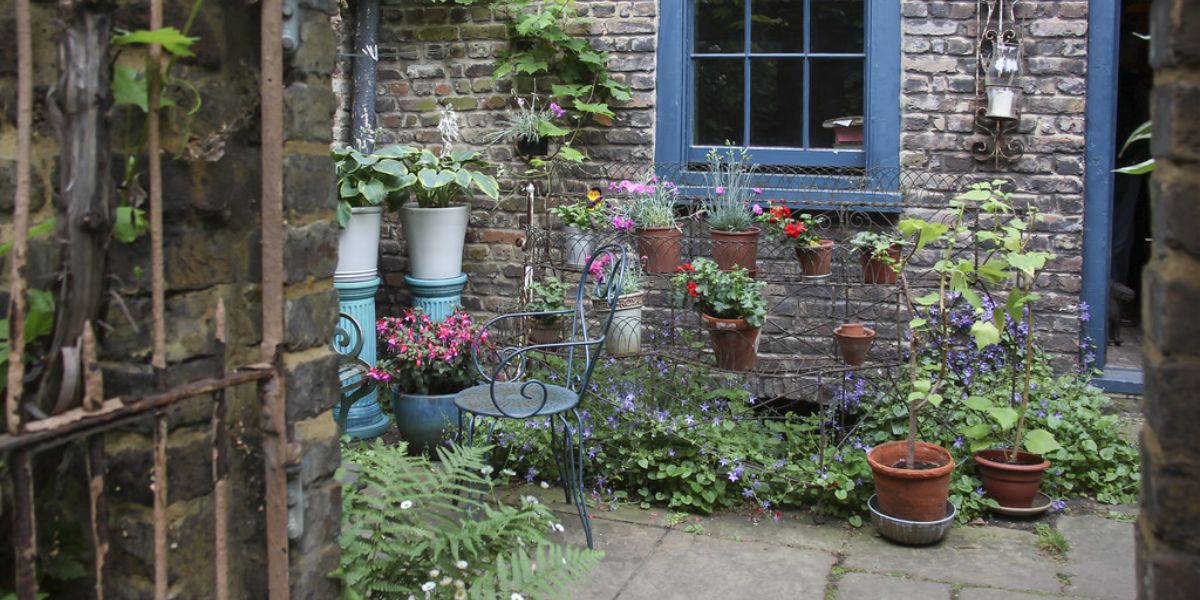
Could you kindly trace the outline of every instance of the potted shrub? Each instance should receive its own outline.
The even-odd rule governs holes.
[[[586,200],[559,205],[548,209],[549,213],[558,217],[564,225],[563,263],[569,268],[582,269],[597,246],[598,236],[596,231],[603,223],[606,213],[604,200],[598,188],[593,188],[588,192]]]
[[[645,293],[642,287],[642,271],[641,262],[631,260],[626,262],[617,303],[612,315],[612,322],[605,341],[605,348],[608,354],[614,356],[625,356],[641,353],[642,323],[642,311]],[[591,265],[591,273],[598,283],[603,284],[607,266],[613,258],[611,254],[603,254]],[[608,317],[609,310],[597,310],[597,316],[602,324]],[[627,254],[633,253],[627,249]]]
[[[998,342],[1005,349],[1012,385],[995,396],[972,395],[964,400],[964,404],[986,416],[995,423],[995,428],[983,422],[962,432],[970,443],[986,494],[1004,508],[1032,509],[1045,472],[1051,465],[1043,456],[1061,447],[1051,432],[1044,429],[1026,430],[1026,417],[1031,400],[1040,393],[1033,386],[1034,370],[1039,358],[1034,333],[1034,302],[1040,297],[1034,291],[1037,278],[1053,255],[1032,248],[1034,226],[1039,218],[1035,207],[1031,205],[1026,218],[1013,217],[994,230],[990,237],[994,249],[992,278],[1010,277],[1016,283],[1006,298],[992,292],[994,319],[1000,335]],[[1016,410],[1012,406],[1012,390],[1020,390],[1020,399]]]
[[[459,309],[437,324],[417,308],[409,309],[400,317],[384,317],[377,321],[379,363],[367,373],[381,385],[391,389],[393,414],[401,438],[408,442],[410,453],[433,455],[435,447],[444,439],[447,427],[454,427],[458,422],[458,411],[453,402],[455,394],[475,383],[475,374],[470,360],[472,344],[487,343],[487,331],[480,333],[476,343],[477,329],[468,313]]]
[[[859,253],[863,276],[863,283],[868,284],[895,284],[897,275],[896,269],[900,262],[901,254],[905,240],[891,234],[869,231],[860,231],[848,241]]]
[[[680,265],[677,274],[671,280],[674,302],[681,306],[690,300],[700,313],[703,326],[709,330],[718,367],[733,371],[750,371],[756,366],[760,330],[766,318],[767,304],[762,291],[767,283],[754,280],[746,269],[738,267],[726,271],[720,270],[714,261],[699,257],[693,263]]]
[[[560,280],[556,277],[551,276],[546,278],[544,282],[531,282],[528,287],[529,299],[526,305],[526,310],[530,312],[539,312],[560,311],[564,313],[568,313],[567,296],[574,286]],[[563,316],[551,315],[544,315],[530,318],[530,341],[536,344],[562,342],[562,326]]]
[[[835,241],[821,238],[818,229],[828,223],[826,217],[816,217],[807,213],[796,214],[780,201],[769,201],[765,209],[758,204],[752,208],[758,222],[764,225],[772,239],[793,245],[804,276],[809,277],[825,277],[831,273],[832,255]]]
[[[652,176],[648,181],[640,182],[625,180],[610,183],[608,189],[625,195],[624,199],[617,204],[615,213],[612,218],[612,227],[618,232],[633,231],[639,256],[645,257],[644,267],[645,273],[672,273],[681,261],[683,235],[675,214],[678,188],[671,182]]]
[[[404,160],[417,153],[415,148],[395,145],[382,148],[372,154],[364,154],[350,147],[332,150],[338,181],[338,200],[336,218],[340,228],[338,262],[334,277],[339,282],[366,281],[374,278],[377,273],[378,251],[383,212],[389,199],[394,199],[417,181],[416,175],[410,172]]]
[[[514,143],[517,153],[526,160],[543,158],[549,155],[549,144],[552,137],[561,137],[569,134],[570,130],[559,126],[555,122],[562,119],[566,114],[565,110],[553,101],[540,100],[537,96],[531,96],[528,100],[519,96],[516,99],[517,108],[506,110],[505,115],[496,119],[500,129],[490,134],[487,139],[490,144],[503,140],[510,140]]]
[[[755,220],[751,210],[751,197],[762,190],[753,187],[752,177],[756,167],[750,163],[752,156],[744,149],[737,150],[729,149],[724,155],[714,148],[707,154],[708,170],[704,176],[712,195],[705,200],[703,208],[709,228],[713,255],[719,269],[728,270],[739,267],[756,271],[757,244],[761,230],[754,225]]]
[[[471,205],[456,201],[463,195],[478,191],[495,201],[500,198],[496,179],[481,170],[491,166],[478,151],[451,149],[458,136],[457,116],[452,110],[446,109],[439,124],[443,142],[440,156],[427,149],[422,149],[408,157],[408,170],[417,178],[405,192],[411,192],[416,201],[402,205],[401,215],[408,251],[411,277],[420,279],[437,280],[458,277],[462,271],[462,258]]]

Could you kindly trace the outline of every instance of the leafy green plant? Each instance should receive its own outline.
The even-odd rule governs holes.
[[[1064,559],[1070,548],[1069,542],[1062,533],[1059,532],[1050,525],[1046,523],[1038,523],[1035,527],[1034,531],[1037,536],[1037,544],[1040,550],[1045,553],[1060,559]]]
[[[522,498],[519,507],[496,503],[483,448],[438,448],[439,465],[431,464],[427,458],[408,456],[404,443],[390,446],[377,442],[343,445],[344,463],[337,476],[342,483],[343,523],[340,539],[342,565],[330,575],[343,581],[343,599],[375,597],[476,598],[556,597],[563,594],[592,571],[604,554],[599,552],[551,543],[547,534],[564,529],[555,515],[533,497]]]
[[[547,212],[558,217],[565,226],[586,230],[597,229],[602,225],[608,212],[606,204],[598,188],[594,188],[588,192],[586,200],[564,203],[557,206],[548,208]]]
[[[745,231],[751,228],[755,220],[751,208],[751,198],[762,191],[753,187],[753,175],[757,169],[747,149],[728,148],[724,154],[716,148],[711,148],[707,155],[708,170],[705,174],[706,184],[713,192],[704,202],[703,209],[710,228],[723,231]]]
[[[889,233],[863,230],[857,233],[848,240],[849,244],[864,253],[872,259],[886,262],[894,267],[900,262],[892,259],[890,252],[893,248],[905,246],[909,244],[908,240]]]
[[[470,194],[473,188],[496,202],[499,198],[499,186],[495,178],[481,170],[490,167],[490,163],[483,158],[480,152],[472,150],[443,150],[441,157],[427,149],[422,149],[409,158],[408,171],[415,174],[417,180],[409,187],[401,191],[402,196],[411,191],[421,208],[446,208],[461,194]]]
[[[516,100],[517,108],[509,108],[504,116],[496,119],[500,129],[487,136],[488,143],[493,143],[507,139],[518,139],[530,142],[536,142],[547,137],[560,137],[568,135],[572,132],[555,124],[556,120],[563,118],[566,111],[553,101],[544,101],[533,95],[527,100],[519,95]]]
[[[815,247],[821,245],[822,237],[819,228],[828,224],[829,220],[824,216],[815,216],[809,213],[794,214],[788,206],[777,200],[769,200],[766,209],[756,202],[752,207],[752,211],[756,216],[755,221],[762,225],[770,238],[801,247]]]
[[[526,310],[533,312],[544,312],[566,310],[568,307],[566,303],[567,296],[574,287],[570,284],[562,281],[551,275],[542,282],[531,282],[528,287],[530,299],[526,306]]]
[[[350,220],[352,208],[379,206],[386,202],[389,209],[396,210],[403,191],[417,183],[417,176],[410,171],[406,162],[421,152],[413,147],[401,145],[391,145],[378,149],[375,153],[365,154],[351,147],[332,150],[339,187],[339,197],[336,215],[338,225],[344,228]]]
[[[55,313],[55,298],[52,292],[38,289],[27,289],[27,305],[24,323],[24,340],[26,348],[48,334],[53,330]],[[10,336],[10,320],[6,318],[0,321],[0,373],[7,373],[9,357],[12,350]],[[4,390],[7,385],[7,376],[0,378],[0,390]]]
[[[765,322],[767,303],[762,291],[766,283],[752,278],[747,270],[739,267],[728,271],[719,270],[715,262],[706,258],[697,258],[692,263],[680,265],[678,272],[671,280],[673,302],[678,306],[683,306],[690,299],[701,312],[713,317],[728,319],[744,319],[751,327],[759,327]]]
[[[648,181],[635,181],[625,180],[610,183],[609,190],[626,195],[616,208],[617,216],[613,221],[614,228],[621,231],[635,227],[644,229],[655,228],[677,228],[678,224],[675,210],[678,199],[678,188],[674,183],[651,176]]]

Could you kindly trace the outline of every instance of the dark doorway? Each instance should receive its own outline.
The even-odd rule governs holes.
[[[1106,323],[1108,351],[1105,368],[1140,369],[1142,365],[1140,308],[1142,272],[1150,258],[1149,174],[1140,175],[1116,173],[1113,188],[1109,307]],[[1131,133],[1150,118],[1150,93],[1154,78],[1148,61],[1149,43],[1144,37],[1148,34],[1150,0],[1123,0],[1120,28],[1117,103],[1117,148],[1119,153]],[[1130,145],[1116,158],[1119,166],[1137,164],[1149,158],[1149,145],[1145,140]]]

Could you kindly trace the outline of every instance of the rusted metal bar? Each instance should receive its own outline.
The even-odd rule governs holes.
[[[36,600],[37,596],[36,561],[37,551],[32,465],[32,451],[22,450],[11,454],[10,470],[13,483],[13,531],[15,583],[18,600]]]
[[[284,230],[282,191],[283,107],[282,0],[263,0],[261,7],[260,45],[261,67],[260,92],[261,100],[262,178],[262,339],[261,358],[279,367],[282,363],[280,349],[283,338],[283,234]],[[289,545],[287,533],[287,485],[285,465],[288,459],[288,447],[284,386],[278,377],[262,386],[262,417],[265,483],[268,595],[273,600],[286,600],[289,596]]]
[[[26,299],[26,285],[24,270],[27,260],[32,132],[32,48],[29,0],[16,0],[16,17],[18,57],[17,112],[17,165],[13,225],[14,229],[11,265],[10,304],[8,311],[10,330],[9,334],[10,348],[5,401],[5,418],[7,433],[16,434],[20,428],[20,403],[23,390]]]
[[[108,506],[105,491],[105,479],[106,459],[103,434],[95,434],[87,438],[87,472],[90,503],[90,521],[93,546],[93,558],[94,596],[96,600],[102,600],[105,596],[107,557],[109,548],[108,533]]]
[[[106,400],[99,411],[91,413],[78,409],[29,423],[19,435],[0,434],[0,453],[36,446],[41,450],[70,441],[80,436],[92,434],[118,426],[130,419],[137,418],[150,411],[163,408],[177,401],[252,382],[272,379],[276,373],[267,365],[254,365],[244,370],[237,371],[219,380],[208,378],[178,386],[164,393],[147,396],[114,398]]]
[[[166,412],[158,412],[155,417],[153,480],[153,506],[154,554],[154,587],[156,600],[166,600],[168,591],[168,567],[167,504],[168,500],[167,457],[168,425]]]
[[[152,331],[152,350],[151,365],[156,372],[157,382],[161,384],[161,372],[166,368],[165,347],[165,296],[162,203],[161,149],[159,115],[161,88],[162,49],[160,44],[152,44],[149,49],[147,74],[148,90],[147,139],[149,182],[148,192],[151,263]],[[150,29],[155,30],[162,28],[163,12],[162,0],[150,0]]]
[[[100,410],[104,401],[103,392],[103,376],[98,361],[98,345],[92,324],[89,320],[85,325],[82,337],[82,359],[84,382],[83,410],[93,412]]]
[[[214,392],[214,410],[212,419],[213,463],[212,471],[214,484],[215,526],[214,538],[215,556],[215,599],[220,600],[229,600],[228,565],[228,434],[226,420],[226,396],[224,388]],[[214,375],[215,379],[223,379],[226,374],[226,311],[223,299],[218,299],[215,316],[214,352],[216,356],[216,367]]]

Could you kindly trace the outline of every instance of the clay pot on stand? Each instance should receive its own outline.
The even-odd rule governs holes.
[[[726,370],[744,372],[753,370],[757,362],[757,352],[760,328],[751,326],[743,319],[721,319],[703,313],[701,317],[704,327],[709,331],[718,367]]]
[[[862,323],[847,323],[834,328],[833,333],[838,346],[840,356],[845,363],[852,366],[861,366],[865,361],[876,334],[875,330],[866,326]]]
[[[924,522],[938,521],[946,516],[949,492],[950,476],[955,464],[953,457],[947,450],[934,444],[917,441],[915,459],[918,466],[927,468],[908,469],[904,467],[907,451],[907,441],[892,441],[872,448],[867,457],[874,476],[874,481],[880,509],[885,515],[909,521]]]
[[[873,258],[870,249],[861,249],[861,260],[864,284],[894,284],[897,280],[897,273],[887,261],[879,258]],[[893,264],[898,262],[901,257],[901,246],[893,245],[886,251]]]
[[[1001,506],[1011,508],[1030,508],[1039,490],[1045,472],[1051,464],[1040,456],[1024,452],[1017,452],[1017,460],[1014,464],[1008,461],[1010,451],[995,449],[977,452],[974,457],[979,469],[982,484],[989,497],[995,499]]]
[[[682,231],[676,227],[636,229],[635,234],[639,254],[646,257],[644,268],[647,273],[674,273],[681,262],[683,239]]]
[[[827,276],[831,273],[832,255],[835,244],[834,240],[820,240],[819,246],[804,246],[796,248],[796,253],[801,265],[803,275],[807,277],[822,277]]]
[[[730,270],[739,267],[749,270],[756,270],[756,264],[758,240],[761,231],[758,227],[743,231],[734,232],[717,230],[710,230],[710,237],[712,241],[712,256],[719,270]]]
[[[529,339],[531,343],[538,344],[556,343],[562,341],[562,318],[556,316],[544,317],[531,317],[529,321],[530,328]]]
[[[583,269],[588,259],[592,255],[597,244],[597,236],[595,232],[578,228],[573,226],[565,226],[564,233],[563,263],[569,268],[579,270]]]

